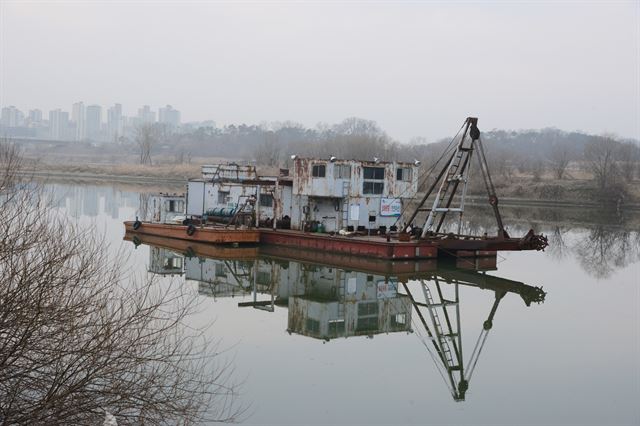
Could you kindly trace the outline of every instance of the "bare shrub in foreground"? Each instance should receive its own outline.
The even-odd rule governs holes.
[[[121,272],[121,267],[110,260],[103,242],[90,231],[73,226],[50,209],[43,191],[30,183],[22,183],[15,177],[21,158],[13,146],[0,143],[0,424],[102,424],[106,416],[114,416],[118,424],[192,424],[207,421],[234,421],[241,412],[236,403],[236,391],[231,381],[232,370],[228,364],[221,364],[201,332],[189,330],[183,321],[194,309],[195,295],[189,295],[178,286],[160,286],[152,281],[128,280]]]

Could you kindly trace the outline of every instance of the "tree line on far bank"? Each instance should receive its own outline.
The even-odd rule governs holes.
[[[311,129],[295,122],[280,122],[257,125],[231,125],[220,128],[203,127],[187,133],[172,133],[158,127],[141,127],[133,143],[142,164],[151,164],[152,153],[181,162],[189,162],[199,157],[230,158],[269,167],[286,167],[291,154],[322,158],[333,156],[340,158],[368,159],[376,157],[388,160],[411,161],[418,159],[428,168],[441,154],[451,139],[444,139],[430,143],[424,138],[415,138],[407,144],[396,142],[374,121],[352,117],[333,125],[321,124]],[[620,138],[612,134],[592,135],[580,132],[568,132],[553,128],[520,131],[492,130],[483,132],[482,137],[493,174],[499,184],[509,184],[519,177],[535,181],[591,180],[594,194],[613,193],[623,196],[626,185],[640,179],[640,146],[638,141]]]
[[[157,123],[140,127],[132,140],[124,140],[119,144],[103,144],[98,146],[70,144],[66,157],[73,161],[79,155],[99,161],[109,160],[113,163],[138,163],[143,165],[198,163],[228,159],[263,166],[272,171],[287,167],[290,155],[324,158],[370,159],[377,157],[385,160],[422,161],[422,170],[427,170],[440,156],[451,140],[428,141],[424,138],[414,138],[408,143],[400,143],[392,138],[374,121],[352,117],[335,124],[319,124],[312,129],[295,122],[278,122],[255,125],[231,125],[218,128],[210,127],[173,131]],[[588,183],[591,190],[585,197],[602,198],[602,194],[619,199],[626,198],[628,187],[637,184],[640,179],[640,146],[637,140],[624,139],[611,134],[593,135],[580,132],[568,132],[553,128],[519,131],[495,130],[483,131],[482,138],[496,183],[504,187],[522,185],[526,191],[530,186],[521,182],[556,185],[543,196],[553,198],[563,198],[557,193],[561,186],[578,182]],[[63,147],[55,147],[55,160],[65,155]]]

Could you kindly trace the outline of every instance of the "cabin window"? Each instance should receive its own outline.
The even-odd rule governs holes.
[[[382,194],[384,190],[384,182],[377,182],[365,181],[363,184],[363,194]]]
[[[377,302],[365,302],[360,304],[359,302],[357,312],[358,316],[356,330],[359,331],[363,331],[378,330],[378,316],[379,308]]]
[[[184,210],[184,205],[182,200],[167,200],[165,203],[166,211],[169,212],[183,212]]]
[[[349,165],[334,165],[334,178],[337,179],[350,179],[351,175],[351,166]]]
[[[384,175],[385,169],[380,167],[363,167],[363,176],[364,180],[363,185],[363,194],[382,194],[384,191]]]
[[[411,181],[412,179],[412,170],[409,168],[398,168],[397,171],[397,181]]]
[[[358,315],[359,317],[364,316],[378,315],[378,303],[379,302],[375,301],[373,302],[369,302],[359,303],[358,306]]]
[[[392,315],[391,320],[392,325],[403,326],[407,325],[407,321],[406,314],[403,313],[401,314]]]
[[[273,195],[271,194],[260,194],[260,206],[263,207],[273,207]]]
[[[227,202],[228,196],[229,198],[230,192],[228,191],[218,191],[218,204],[226,204]]]
[[[391,315],[390,320],[390,325],[391,329],[396,330],[401,330],[406,328],[407,326],[407,321],[406,314],[402,313],[403,314],[399,314]]]
[[[317,320],[311,318],[307,318],[306,321],[306,331],[311,334],[311,333],[315,334],[319,333],[320,329],[320,322]]]
[[[328,324],[328,334],[335,337],[343,335],[345,331],[345,321],[343,320],[330,320]]]
[[[257,284],[267,285],[271,284],[272,280],[270,271],[258,271],[256,276],[256,280]]]
[[[312,177],[317,178],[324,178],[326,174],[326,165],[317,164],[312,166]]]
[[[379,328],[378,317],[366,317],[362,318],[358,318],[357,322],[356,331],[360,332],[377,331]]]
[[[385,169],[381,167],[363,167],[363,177],[366,181],[367,179],[371,180],[384,180],[384,173]]]
[[[222,263],[216,263],[215,266],[215,276],[218,277],[227,277],[225,265]]]
[[[183,258],[179,258],[175,257],[177,258],[165,258],[164,261],[164,269],[169,270],[181,270],[183,262],[182,263]]]

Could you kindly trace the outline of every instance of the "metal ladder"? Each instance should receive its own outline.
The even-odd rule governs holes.
[[[337,298],[338,296],[338,317],[344,318],[345,314],[345,309],[346,283],[346,279],[345,274],[337,271],[340,275],[340,279],[338,280],[339,284]]]
[[[428,215],[423,232],[423,236],[432,229],[439,215],[442,214],[436,228],[436,232],[439,231],[444,219],[444,214],[451,212],[459,213],[458,233],[460,232],[468,179],[471,153],[473,149],[471,146],[467,147],[463,147],[464,139],[457,146],[456,151],[451,160],[444,178],[440,186]],[[459,207],[450,207],[457,188],[460,182],[464,183]],[[449,192],[452,182],[455,185],[453,191]],[[464,165],[460,171],[463,163],[464,159]]]
[[[345,229],[348,224],[349,220],[349,203],[350,185],[350,181],[343,181],[342,194],[343,199],[342,212],[342,222],[341,227]]]
[[[437,337],[441,352],[444,358],[443,360],[446,364],[446,368],[450,371],[456,370],[460,370],[460,366],[459,363],[455,363],[453,358],[451,349],[447,337],[444,333],[442,328],[442,324],[436,309],[437,309],[436,304],[435,304],[430,290],[427,285],[423,283],[423,291],[431,319],[434,326],[434,332]],[[443,300],[442,300],[440,305],[444,310],[449,303]]]

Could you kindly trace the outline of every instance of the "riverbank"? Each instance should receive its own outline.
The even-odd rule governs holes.
[[[24,169],[21,174],[41,181],[56,182],[67,182],[114,183],[148,185],[156,187],[167,187],[174,191],[178,191],[183,188],[187,179],[200,177],[201,164],[164,164],[153,166],[147,166],[134,164],[112,165],[93,164],[77,165],[36,164]],[[592,183],[586,179],[556,180],[548,179],[534,182],[520,176],[509,183],[501,182],[495,187],[500,199],[500,204],[505,206],[526,207],[593,208],[600,209],[605,208],[631,210],[640,210],[640,183],[635,182],[627,186],[629,195],[626,200],[614,204],[600,201],[594,201],[592,195]],[[486,205],[486,195],[480,185],[472,185],[468,197],[468,204]]]

